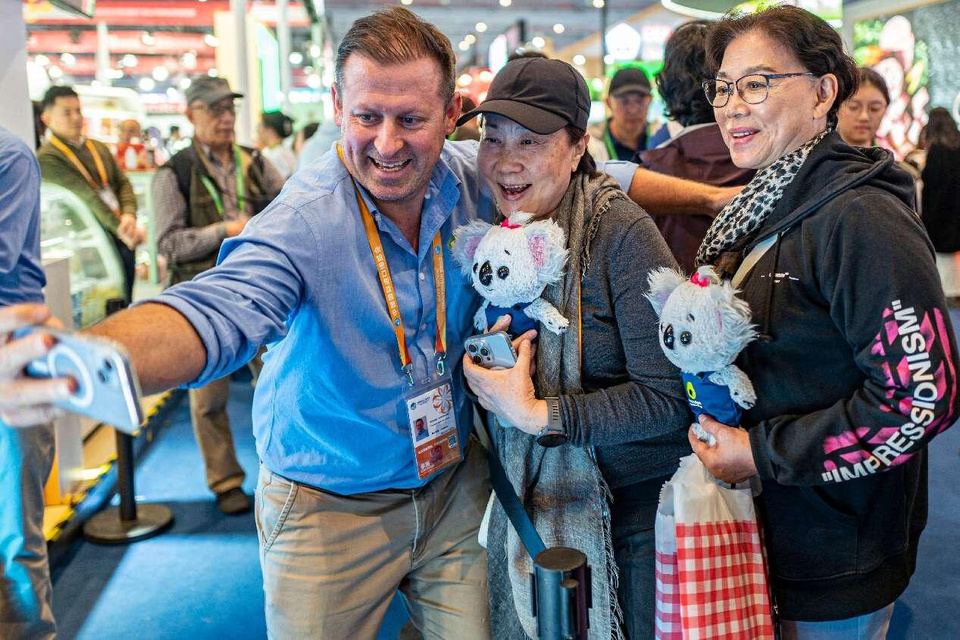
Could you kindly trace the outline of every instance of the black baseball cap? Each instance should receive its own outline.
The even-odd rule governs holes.
[[[227,97],[238,98],[242,98],[243,94],[237,93],[232,91],[226,79],[218,77],[203,76],[195,79],[185,91],[185,96],[187,104],[191,104],[195,101],[200,101],[208,105],[211,105]]]
[[[631,93],[637,93],[646,96],[650,96],[652,92],[649,79],[644,71],[635,67],[624,67],[617,71],[612,78],[608,90],[608,95],[615,97],[619,97]]]
[[[485,100],[475,109],[461,116],[457,123],[458,127],[481,113],[499,114],[538,134],[544,135],[553,133],[570,124],[586,131],[590,107],[590,95],[585,79],[576,69],[561,60],[541,58],[521,58],[512,61],[502,68],[492,81]]]

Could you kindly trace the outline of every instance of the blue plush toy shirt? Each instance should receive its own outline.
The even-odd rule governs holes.
[[[537,328],[536,321],[525,314],[524,311],[531,303],[522,303],[508,308],[490,305],[486,308],[485,313],[488,327],[492,326],[502,315],[507,315],[511,316],[511,323],[507,332],[512,338],[516,338],[528,330]]]
[[[706,414],[723,424],[730,426],[739,426],[742,410],[731,398],[729,387],[710,382],[709,377],[713,372],[705,372],[697,375],[681,371],[681,376],[688,403],[695,416]]]

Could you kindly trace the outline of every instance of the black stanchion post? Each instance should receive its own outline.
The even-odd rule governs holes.
[[[168,529],[173,524],[173,514],[167,506],[155,504],[142,504],[138,506],[135,497],[134,470],[134,437],[116,430],[117,468],[117,491],[119,495],[119,506],[101,511],[89,519],[83,526],[84,536],[91,542],[102,544],[127,544],[152,537]],[[108,315],[125,308],[126,302],[122,299],[111,299],[107,301],[106,311]]]
[[[586,640],[589,623],[588,611],[592,605],[590,574],[585,554],[577,550],[564,547],[553,547],[539,553],[534,560],[534,614],[537,619],[538,637],[542,640]]]

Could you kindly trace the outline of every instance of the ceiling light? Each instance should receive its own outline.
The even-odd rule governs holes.
[[[322,52],[321,47],[315,43],[310,45],[309,49],[310,55],[314,58],[319,58]]]
[[[197,66],[197,55],[192,52],[188,52],[183,55],[181,59],[181,63],[184,68],[188,70],[194,70]]]
[[[466,51],[470,48],[470,44],[465,41],[461,41],[458,45],[459,50],[464,52]]]
[[[508,7],[512,4],[512,0],[499,0],[499,4],[503,7]]]
[[[598,8],[603,8],[605,4],[604,0],[593,0],[592,5],[593,3],[593,7]]]
[[[154,90],[156,85],[155,81],[150,77],[141,77],[138,83],[140,90],[145,92],[149,92]]]
[[[152,46],[156,44],[156,38],[150,31],[146,31],[142,33],[140,38],[142,43],[146,46]]]
[[[482,33],[486,31],[487,27],[486,23],[483,22],[479,22],[475,24],[475,29],[478,33]]]
[[[406,5],[408,6],[412,4],[412,0],[401,0],[401,4]]]
[[[485,82],[489,83],[493,78],[493,73],[489,70],[485,69],[478,74],[478,77],[481,82]]]
[[[531,43],[535,48],[541,49],[545,47],[546,43],[545,39],[541,36],[537,36],[532,39]]]
[[[210,77],[219,77],[219,73],[218,69],[214,68],[212,68],[208,70],[207,75]]]
[[[318,75],[314,74],[307,77],[306,80],[307,85],[312,89],[319,89],[322,85],[322,80]]]
[[[37,54],[34,59],[37,64],[45,67],[50,64],[50,60],[46,55],[42,54]]]
[[[158,82],[162,82],[166,81],[169,77],[169,71],[166,66],[156,66],[152,71],[152,78]]]
[[[174,87],[169,87],[166,91],[167,98],[171,100],[176,100],[179,96],[178,92]]]
[[[185,90],[191,86],[192,80],[188,77],[183,77],[179,82],[179,86],[181,90]]]
[[[457,85],[461,87],[466,87],[470,85],[473,81],[473,77],[468,73],[464,73],[458,77],[457,81]]]
[[[120,69],[110,69],[106,72],[109,78],[116,80],[120,79],[124,77],[124,72]]]
[[[211,34],[206,34],[203,36],[203,40],[206,45],[210,47],[217,47],[219,44],[219,39],[215,35]]]
[[[74,66],[76,63],[76,59],[74,55],[70,53],[64,53],[60,55],[60,61],[62,65],[70,67]]]
[[[605,64],[610,65],[614,63],[615,61],[615,57],[610,54],[606,54],[603,59]]]
[[[60,67],[55,65],[51,65],[47,70],[49,77],[55,80],[63,77],[64,73]]]
[[[289,54],[289,60],[290,64],[297,65],[301,65],[303,62],[303,56],[301,52],[294,51]]]
[[[477,38],[472,34],[468,34],[464,37],[464,41],[468,42],[469,44],[473,44],[476,42]]]
[[[572,60],[575,65],[582,66],[586,63],[586,57],[580,54],[574,55]]]
[[[120,65],[127,67],[133,67],[137,66],[137,57],[132,54],[125,54],[120,61]]]
[[[565,26],[562,24],[558,23],[553,25],[553,29],[554,33],[558,34],[562,34],[565,30]]]

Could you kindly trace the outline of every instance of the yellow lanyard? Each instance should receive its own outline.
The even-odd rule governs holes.
[[[399,349],[402,369],[407,378],[408,384],[413,385],[412,363],[406,343],[398,302],[381,240],[373,218],[355,181],[351,176],[359,209],[367,237],[377,269],[381,286],[395,333]],[[434,282],[436,297],[436,323],[437,329],[435,341],[436,365],[438,374],[442,376],[445,371],[446,343],[446,311],[444,266],[439,229],[433,239],[432,245]],[[337,150],[342,163],[344,158],[342,149],[338,143]]]
[[[74,165],[87,181],[95,190],[106,189],[110,188],[106,173],[106,169],[101,157],[90,139],[87,139],[85,145],[90,152],[94,160],[102,183],[98,186],[94,179],[73,151],[55,135],[50,135],[50,142]]]
[[[244,181],[241,156],[239,147],[235,145],[234,148],[235,170],[237,208],[239,213],[244,213],[245,207]],[[213,201],[216,209],[221,218],[224,216],[224,207],[219,190],[208,176],[202,174],[201,182],[207,190]],[[205,156],[201,148],[197,146],[196,151],[209,175],[213,173]]]

